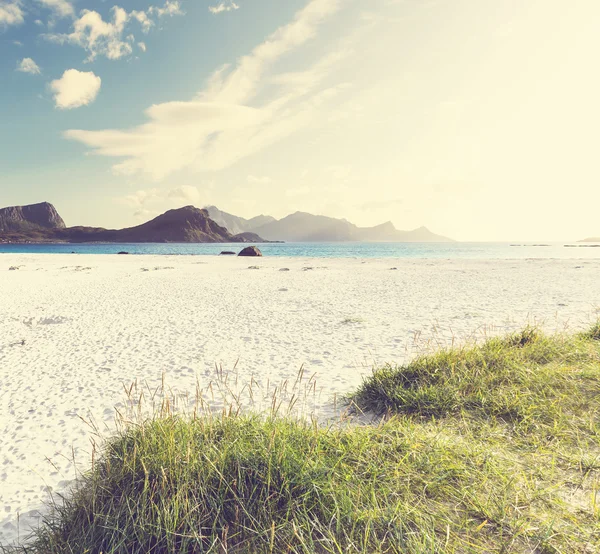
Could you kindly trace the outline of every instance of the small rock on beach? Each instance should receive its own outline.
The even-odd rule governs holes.
[[[245,248],[237,255],[240,256],[262,256],[262,252],[255,246],[250,246]]]

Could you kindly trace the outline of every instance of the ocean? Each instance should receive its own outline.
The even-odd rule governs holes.
[[[576,243],[494,243],[472,242],[438,243],[337,243],[266,243],[257,245],[265,256],[307,257],[316,258],[398,258],[431,259],[561,259],[600,259],[600,248],[580,246]],[[0,244],[0,253],[49,254],[57,253],[92,254],[114,254],[123,251],[136,255],[217,255],[223,251],[239,252],[246,244],[235,243],[201,244],[184,243],[102,244]]]

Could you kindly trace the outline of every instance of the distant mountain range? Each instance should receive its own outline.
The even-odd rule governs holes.
[[[251,219],[246,219],[224,212],[212,205],[205,208],[213,220],[226,227],[233,232],[253,232],[267,240],[277,240],[293,242],[333,242],[337,241],[382,242],[452,242],[452,239],[433,233],[424,227],[409,231],[397,230],[390,221],[374,227],[359,227],[343,219],[339,219],[302,212],[297,212],[278,220],[270,216],[261,215]]]
[[[236,216],[220,210],[215,206],[207,206],[206,209],[212,219],[220,225],[228,229],[230,232],[235,234],[247,232],[252,232],[257,228],[270,223],[277,221],[274,217],[261,215],[248,219]]]
[[[0,242],[104,242],[127,243],[158,242],[210,243],[229,242],[252,242],[257,243],[273,241],[307,242],[350,241],[441,242],[452,240],[435,234],[423,227],[410,231],[399,231],[389,222],[373,227],[361,228],[345,220],[297,212],[279,220],[269,216],[260,215],[251,219],[246,219],[224,212],[212,205],[203,210],[191,206],[170,210],[143,224],[133,227],[117,230],[80,226],[68,228],[52,204],[45,202],[39,204],[11,207],[0,209]]]
[[[600,243],[600,237],[588,237],[588,238],[578,241],[580,243],[585,243],[589,242],[596,243]]]
[[[261,238],[251,233],[233,234],[210,218],[206,210],[188,206],[178,209],[171,210],[139,226],[118,230],[78,226],[74,227],[67,227],[52,204],[45,202],[40,204],[0,209],[0,241],[7,242],[107,242],[130,243],[153,242],[190,242],[207,243],[230,242],[264,242]]]

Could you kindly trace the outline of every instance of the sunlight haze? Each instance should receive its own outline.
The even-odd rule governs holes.
[[[136,0],[125,3],[55,0],[0,0],[0,164],[0,206],[52,201],[69,225],[132,226],[174,207],[211,205],[244,218],[264,214],[282,217],[297,210],[346,219],[364,227],[390,221],[400,230],[425,226],[437,233],[464,241],[539,240],[575,240],[600,234],[598,145],[600,82],[597,69],[599,4],[594,0],[561,1],[429,0],[237,0]]]

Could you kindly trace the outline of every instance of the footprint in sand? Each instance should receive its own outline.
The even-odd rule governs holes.
[[[49,317],[43,318],[38,319],[37,325],[51,325],[62,324],[68,322],[69,320],[68,318],[61,316],[53,316]]]

